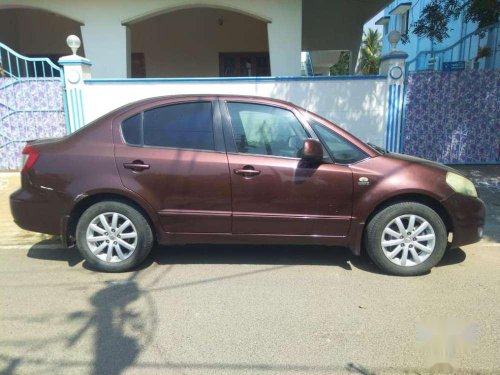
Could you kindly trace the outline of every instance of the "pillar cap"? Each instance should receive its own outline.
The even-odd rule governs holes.
[[[81,45],[81,41],[79,37],[75,35],[69,35],[66,40],[66,42],[69,48],[72,50],[73,54],[73,55],[77,55],[77,52]]]
[[[66,65],[83,65],[92,66],[92,63],[87,59],[77,55],[67,55],[69,56],[64,56],[60,58],[59,57],[58,63],[63,66]]]
[[[393,51],[389,53],[382,56],[380,60],[381,61],[392,60],[396,59],[403,60],[407,59],[409,55],[406,53],[402,51]]]

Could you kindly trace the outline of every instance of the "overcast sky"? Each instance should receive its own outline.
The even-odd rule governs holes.
[[[382,10],[369,21],[364,25],[364,31],[365,31],[371,28],[372,29],[377,29],[382,35],[383,30],[383,26],[375,25],[375,22],[379,19],[384,15],[384,11]]]

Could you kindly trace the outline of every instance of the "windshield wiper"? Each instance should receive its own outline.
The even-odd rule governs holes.
[[[374,144],[370,142],[367,142],[368,145],[377,151],[383,154],[386,154],[390,152],[385,149],[381,148],[381,147]]]

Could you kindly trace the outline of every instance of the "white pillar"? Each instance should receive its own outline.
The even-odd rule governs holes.
[[[130,58],[129,53],[130,49],[128,48],[129,38],[127,38],[127,26],[123,26],[118,20],[101,19],[101,16],[94,19],[89,19],[85,21],[85,25],[81,26],[81,30],[84,44],[86,57],[94,63],[93,74],[94,78],[127,78],[129,69],[128,67]]]
[[[406,60],[408,56],[405,52],[394,51],[381,57],[380,74],[387,76],[388,88],[388,102],[386,126],[385,148],[389,151],[394,152],[398,152],[402,151],[403,141],[402,137],[403,131],[403,105],[405,92]]]
[[[286,11],[278,16],[273,18],[272,22],[268,23],[268,31],[269,51],[271,70],[271,76],[300,76],[301,72],[301,57],[302,35],[302,2],[294,1],[290,1]]]
[[[73,51],[72,55],[62,57],[58,60],[59,64],[63,66],[64,78],[64,99],[65,111],[67,115],[68,128],[70,133],[74,132],[85,124],[84,102],[83,93],[84,80],[92,78],[90,69],[92,65],[89,60],[77,55],[77,50],[80,45],[79,37],[74,36],[70,36],[67,40],[68,45],[74,43]]]

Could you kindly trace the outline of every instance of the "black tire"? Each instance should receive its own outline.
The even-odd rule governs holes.
[[[78,250],[81,254],[94,269],[105,272],[121,272],[128,271],[136,267],[143,262],[151,250],[154,244],[154,238],[151,227],[145,217],[139,210],[132,206],[122,202],[109,200],[100,202],[93,205],[86,209],[79,219],[76,229],[76,242]],[[91,222],[98,216],[104,213],[117,213],[129,219],[132,223],[137,233],[137,241],[135,249],[129,257],[123,260],[114,263],[101,260],[90,249],[86,239],[87,230]]]
[[[401,202],[389,206],[381,210],[371,219],[366,228],[365,235],[365,246],[368,254],[373,261],[380,269],[389,274],[400,276],[415,276],[427,273],[441,260],[445,252],[447,245],[447,231],[442,219],[433,209],[425,205],[414,202]],[[410,266],[403,266],[392,262],[384,253],[381,241],[384,230],[389,223],[398,217],[404,215],[416,215],[426,220],[432,226],[435,236],[435,242],[434,249],[428,258],[418,264]]]

